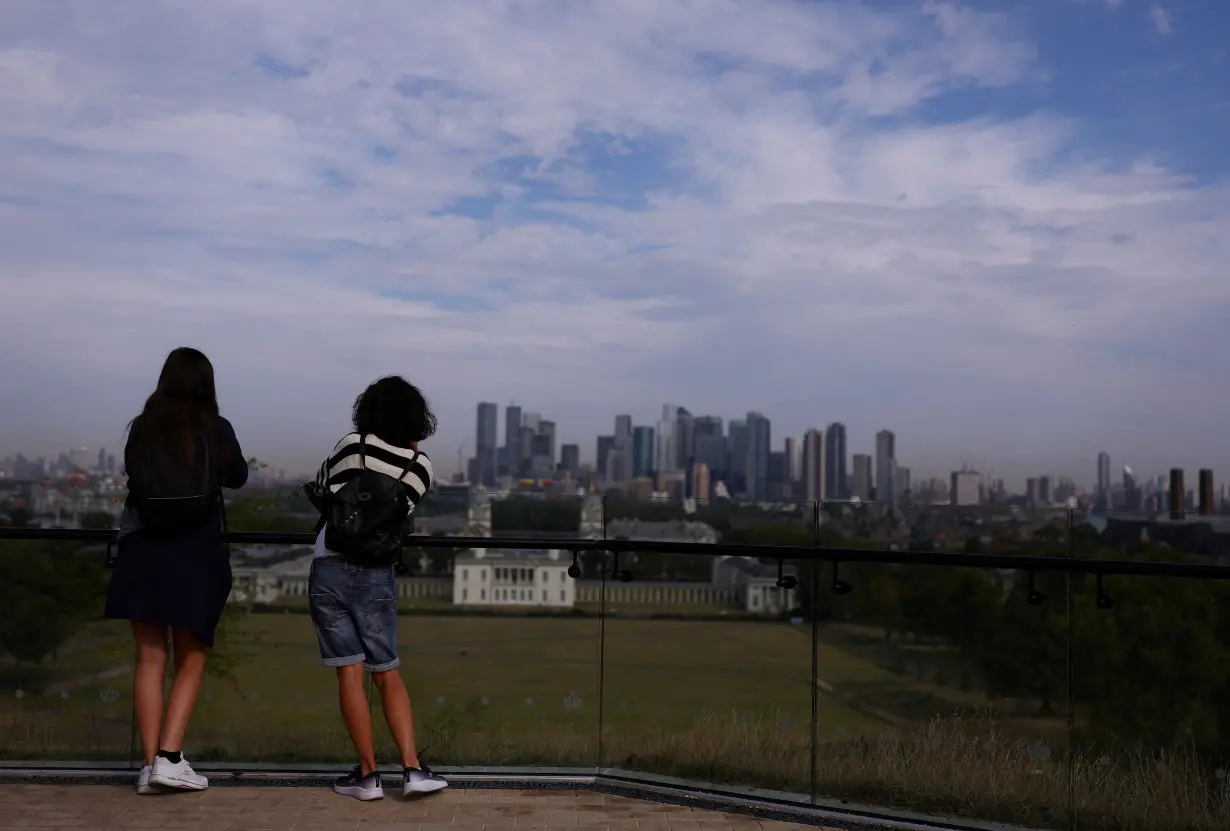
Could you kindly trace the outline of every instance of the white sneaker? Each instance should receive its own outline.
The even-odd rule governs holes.
[[[162,757],[156,757],[149,778],[149,784],[173,789],[197,791],[207,789],[209,780],[204,776],[196,773],[181,753],[181,760],[177,763]]]
[[[355,798],[361,801],[371,801],[383,799],[382,778],[378,770],[363,776],[360,765],[356,765],[350,773],[336,779],[333,784],[333,790],[338,794]]]
[[[420,762],[420,768],[404,768],[403,773],[403,796],[433,793],[448,787],[448,782],[441,776],[435,773],[424,763]]]
[[[142,767],[138,775],[136,785],[136,793],[139,795],[149,795],[157,792],[155,788],[151,786],[150,779],[152,767],[148,765]]]

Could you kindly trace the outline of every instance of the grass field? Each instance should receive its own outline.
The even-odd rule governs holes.
[[[607,619],[603,634],[602,719],[599,715],[599,619],[574,618],[455,617],[416,615],[400,619],[404,672],[415,706],[420,745],[437,765],[605,766],[747,786],[809,792],[812,739],[810,627],[760,623]],[[1063,828],[1074,815],[1082,828],[1158,831],[1181,828],[1208,831],[1230,827],[1230,792],[1191,761],[1171,755],[1163,767],[1146,755],[1127,755],[1112,763],[1059,752],[1040,758],[1034,737],[1005,722],[939,719],[894,726],[867,715],[838,695],[818,695],[816,788],[821,795],[901,808]],[[234,663],[232,680],[208,677],[189,735],[188,752],[197,761],[350,762],[352,753],[337,714],[334,673],[321,667],[307,615],[289,612],[245,615],[218,654]],[[88,626],[48,664],[33,671],[0,665],[0,759],[128,760],[131,741],[130,651],[126,625],[107,622]],[[838,689],[894,688],[909,680],[823,641],[816,656],[821,677]],[[396,755],[382,731],[381,758],[390,763]]]

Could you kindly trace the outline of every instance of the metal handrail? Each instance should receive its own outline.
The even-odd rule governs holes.
[[[897,565],[963,567],[1033,572],[1115,576],[1166,577],[1209,580],[1230,580],[1230,567],[1215,564],[1120,560],[1008,554],[972,554],[963,552],[874,550],[845,548],[678,542],[628,539],[609,539],[408,535],[403,541],[408,547],[435,548],[562,550],[571,552],[652,553],[711,556],[737,556],[780,560]],[[118,533],[115,529],[56,529],[0,527],[0,539],[60,541],[114,544]],[[312,545],[317,535],[310,533],[282,532],[231,532],[226,535],[230,543]]]

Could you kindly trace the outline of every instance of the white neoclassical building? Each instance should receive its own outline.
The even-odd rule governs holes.
[[[572,556],[559,550],[471,549],[454,558],[452,602],[460,606],[530,606],[554,608],[572,608],[576,601],[576,582],[566,574]],[[490,537],[492,533],[490,496],[480,487],[471,492],[465,534],[478,537]]]
[[[454,569],[453,602],[457,605],[502,606],[506,605],[572,608],[576,601],[576,581],[568,577],[567,570],[572,558],[560,551],[494,549],[490,550],[477,550],[457,558]]]

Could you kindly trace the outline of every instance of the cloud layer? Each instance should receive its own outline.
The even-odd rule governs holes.
[[[617,411],[649,423],[666,400],[733,418],[753,408],[771,415],[777,436],[845,420],[859,449],[884,425],[897,429],[902,459],[937,475],[968,456],[1011,476],[1065,471],[1087,481],[1101,448],[1138,466],[1230,463],[1221,436],[1230,393],[1218,379],[1230,306],[1230,194],[1224,177],[1151,130],[1118,130],[1108,103],[1158,89],[1120,74],[1083,87],[1046,27],[1023,10],[992,14],[937,1],[915,7],[783,2],[424,3],[287,0],[217,4],[13,0],[0,8],[0,351],[5,402],[0,451],[115,443],[170,347],[201,346],[216,362],[224,406],[251,451],[289,467],[309,467],[344,427],[350,398],[378,373],[402,372],[425,386],[443,422],[432,448],[446,470],[472,437],[477,400],[515,401],[553,417],[586,454]],[[1179,17],[1139,8],[1137,38],[1182,39]],[[1064,9],[1096,26],[1132,4]],[[1225,131],[1227,110],[1193,101],[1208,129]]]

